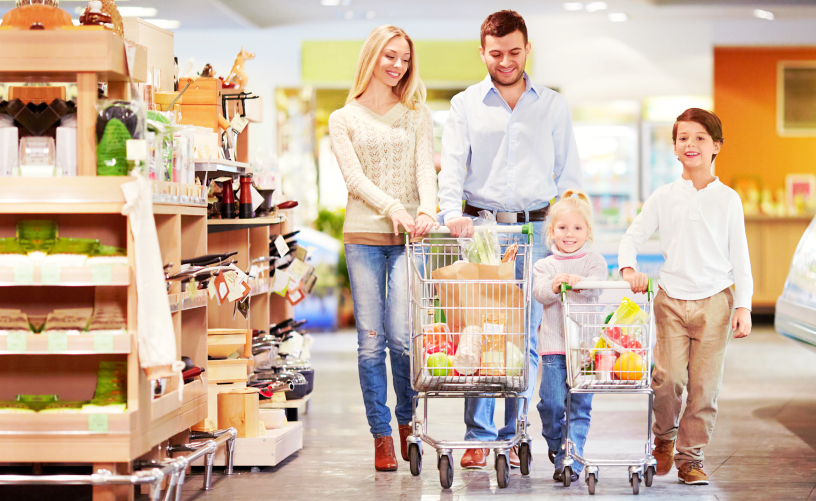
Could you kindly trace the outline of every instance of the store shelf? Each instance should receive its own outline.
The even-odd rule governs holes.
[[[97,213],[111,213],[120,214],[125,201],[121,188],[122,184],[135,180],[129,176],[81,176],[75,177],[26,178],[22,177],[3,177],[3,187],[0,191],[0,214]],[[154,204],[154,212],[160,214],[169,214],[206,215],[206,205],[193,205],[190,201],[182,203],[180,197],[174,198],[169,194],[176,193],[185,193],[195,187],[201,190],[201,186],[154,181],[154,195],[168,194],[167,199]]]
[[[30,333],[19,335],[12,334],[12,346],[9,346],[9,333],[0,334],[0,355],[7,354],[21,354],[32,355],[55,354],[77,355],[84,354],[129,354],[131,350],[131,336],[127,334],[103,334],[85,333],[77,335],[55,335]]]
[[[297,421],[302,416],[308,414],[309,402],[311,398],[311,394],[309,394],[300,399],[287,400],[284,402],[277,402],[265,401],[259,404],[259,408],[264,409],[286,409],[287,418],[291,421]]]
[[[195,172],[206,172],[208,178],[213,178],[240,175],[244,175],[251,164],[240,162],[221,159],[212,158],[210,159],[195,159]]]
[[[90,29],[69,29],[65,30],[37,30],[33,31],[13,30],[0,30],[0,46],[5,48],[0,54],[0,81],[9,82],[40,82],[44,81],[57,82],[76,82],[76,73],[95,73],[100,81],[128,81],[128,71],[123,40],[110,30]],[[145,82],[147,74],[147,51],[144,47],[136,46],[131,74],[135,82]]]
[[[98,264],[98,265],[79,267],[51,267],[44,276],[40,267],[33,268],[27,267],[0,267],[0,287],[13,286],[123,286],[130,286],[130,279],[129,266],[122,264]]]
[[[270,291],[271,287],[272,280],[267,278],[262,278],[260,279],[254,279],[249,281],[249,284],[252,290],[251,289],[250,297],[256,296],[268,293]]]
[[[237,438],[233,460],[235,466],[275,466],[296,452],[303,448],[302,435],[303,435],[302,422],[291,422],[280,428],[276,429],[266,430],[266,434],[258,437],[246,438]],[[225,448],[221,448],[216,451],[214,459],[214,466],[225,466]],[[204,466],[203,458],[193,463],[193,466]]]
[[[207,306],[207,291],[201,290],[195,298],[191,298],[188,293],[170,294],[168,297],[171,313],[174,312],[183,311]]]
[[[259,218],[241,219],[215,219],[207,221],[209,234],[217,233],[245,229],[249,229],[269,225],[280,224],[286,220],[284,215]]]

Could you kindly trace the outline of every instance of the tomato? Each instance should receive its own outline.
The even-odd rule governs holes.
[[[430,355],[430,354],[434,354],[439,352],[443,352],[448,355],[454,355],[454,348],[452,342],[444,340],[439,341],[426,346],[426,353]]]
[[[620,339],[622,335],[621,328],[619,327],[611,327],[606,329],[605,333],[608,338],[615,343],[618,344]]]

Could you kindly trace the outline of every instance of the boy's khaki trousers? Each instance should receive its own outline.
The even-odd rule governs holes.
[[[654,352],[655,366],[652,385],[654,393],[654,417],[653,432],[657,438],[668,441],[677,439],[675,461],[678,467],[690,460],[704,460],[703,449],[711,440],[717,412],[717,398],[721,388],[726,348],[732,336],[730,320],[733,306],[733,292],[728,288],[710,297],[699,300],[680,300],[671,298],[660,288],[654,300],[657,343]],[[682,395],[685,388],[688,393],[685,410],[681,420]]]

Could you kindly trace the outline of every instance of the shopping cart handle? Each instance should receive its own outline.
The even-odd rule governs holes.
[[[528,223],[527,224],[517,225],[510,226],[510,225],[498,225],[494,228],[497,233],[520,234],[532,235],[534,231],[532,224]],[[446,226],[439,226],[438,228],[430,230],[429,234],[450,234],[450,229]],[[485,227],[475,226],[474,231],[484,231]],[[411,235],[407,232],[405,232],[406,235]]]
[[[567,283],[561,283],[561,294],[564,299],[567,290],[597,289],[631,289],[631,285],[625,281],[581,281],[570,287]],[[653,280],[649,278],[647,293],[651,295],[654,289]]]

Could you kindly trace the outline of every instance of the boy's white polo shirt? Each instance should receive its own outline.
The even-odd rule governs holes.
[[[659,284],[670,298],[685,300],[697,300],[710,297],[730,286],[735,285],[734,306],[751,309],[753,286],[742,204],[736,192],[716,179],[700,191],[695,190],[692,181],[681,178],[656,190],[645,203],[641,211],[623,237],[619,247],[619,267],[637,269],[637,252],[655,231],[659,231],[661,251],[666,261],[659,271]]]

